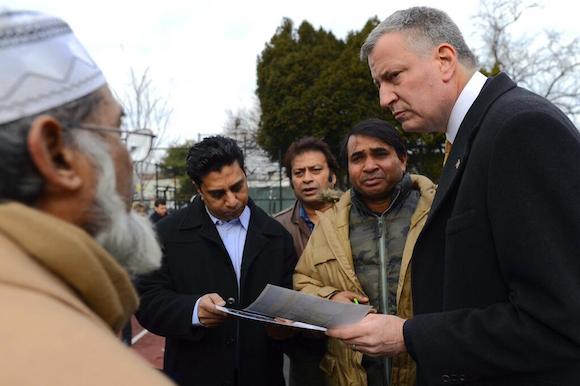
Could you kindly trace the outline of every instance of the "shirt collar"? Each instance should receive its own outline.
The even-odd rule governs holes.
[[[453,143],[458,132],[460,126],[464,118],[481,91],[487,79],[487,77],[477,71],[472,76],[460,94],[451,112],[447,128],[446,136],[448,141]]]
[[[206,212],[207,212],[213,224],[217,226],[220,226],[228,224],[234,225],[240,223],[243,228],[247,230],[249,226],[250,216],[251,212],[249,207],[246,204],[246,206],[239,217],[235,219],[229,221],[225,221],[218,218],[213,215],[205,205]]]
[[[299,207],[299,212],[300,218],[302,218],[310,230],[312,231],[315,225],[309,217],[303,205],[300,202]]]

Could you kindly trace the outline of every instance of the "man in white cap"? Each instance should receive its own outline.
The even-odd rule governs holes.
[[[161,253],[148,220],[129,211],[132,192],[132,162],[122,140],[126,140],[135,157],[142,157],[150,151],[151,136],[149,132],[129,132],[120,130],[122,112],[107,86],[103,75],[63,21],[37,12],[0,12],[0,187],[0,329],[1,385],[170,385],[169,381],[121,344],[114,334],[122,327],[137,306],[138,301],[127,272],[142,273],[158,267]]]

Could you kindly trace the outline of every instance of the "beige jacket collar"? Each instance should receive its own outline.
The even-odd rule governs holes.
[[[135,291],[126,272],[118,263],[83,230],[73,225],[34,209],[17,203],[0,204],[0,232],[40,264],[60,279],[75,292],[84,303],[115,331],[119,331],[137,307],[138,301]]]

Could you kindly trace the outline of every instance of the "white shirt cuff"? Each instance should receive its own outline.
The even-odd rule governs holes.
[[[201,297],[195,302],[192,318],[192,325],[195,326],[203,326],[200,321],[198,315],[198,308]]]

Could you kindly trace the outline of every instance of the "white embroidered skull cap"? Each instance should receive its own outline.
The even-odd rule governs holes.
[[[0,11],[0,124],[6,123],[49,110],[88,95],[106,83],[103,74],[74,35],[67,23],[60,19],[34,11],[5,11]]]

